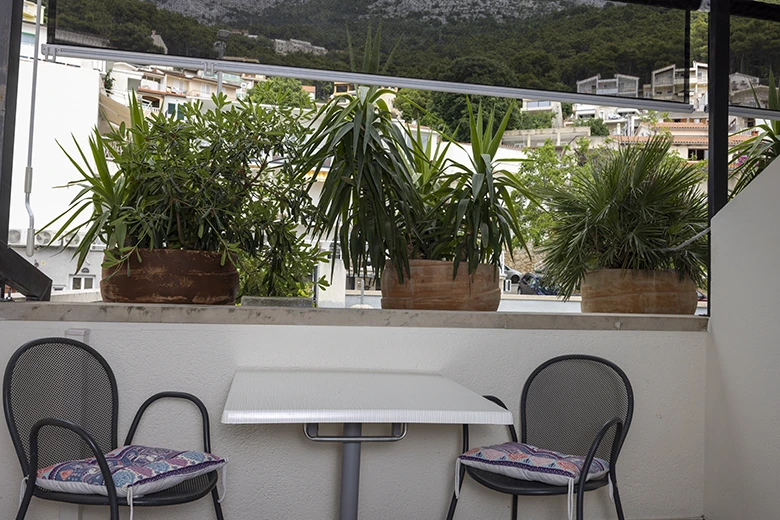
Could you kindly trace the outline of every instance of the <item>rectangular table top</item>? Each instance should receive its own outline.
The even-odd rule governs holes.
[[[280,370],[240,369],[235,373],[224,409],[221,422],[225,424],[340,423],[420,423],[443,424],[511,424],[513,420],[511,413],[461,385],[440,375],[425,373],[361,372],[356,371]]]

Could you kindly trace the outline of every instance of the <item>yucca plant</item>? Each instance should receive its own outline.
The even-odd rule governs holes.
[[[512,237],[522,238],[516,208],[510,194],[516,190],[533,199],[512,173],[498,165],[496,155],[511,114],[507,113],[498,124],[492,112],[486,119],[480,106],[476,112],[468,105],[471,125],[472,151],[468,163],[453,162],[445,157],[452,143],[433,145],[433,134],[426,143],[419,128],[416,133],[394,121],[381,96],[385,91],[373,87],[360,90],[357,96],[344,96],[324,107],[316,119],[318,126],[309,144],[309,162],[302,170],[319,172],[329,163],[319,202],[322,218],[314,228],[317,235],[333,235],[341,246],[346,267],[365,274],[369,265],[379,277],[388,258],[401,281],[409,275],[409,259],[445,260],[454,262],[453,277],[463,261],[471,274],[482,263],[500,264],[503,249],[511,249]]]
[[[307,158],[302,164],[302,172],[327,170],[318,205],[322,218],[312,227],[316,237],[331,236],[340,244],[346,268],[366,273],[369,264],[380,276],[389,253],[401,278],[408,272],[408,231],[403,224],[413,221],[413,215],[422,214],[422,199],[415,189],[411,165],[414,159],[410,149],[405,144],[405,136],[401,128],[393,122],[389,108],[382,96],[390,91],[374,87],[360,89],[356,96],[340,96],[324,106],[314,119],[315,128],[309,140],[307,150],[301,156]]]
[[[542,251],[545,256],[544,263],[548,276],[559,284],[562,296],[570,297],[588,271],[600,269],[675,270],[681,279],[689,278],[699,285],[704,277],[707,254],[707,238],[698,236],[708,227],[706,195],[700,189],[702,174],[699,168],[669,154],[671,141],[659,135],[642,147],[628,147],[617,150],[607,150],[595,158],[584,172],[575,174],[567,186],[552,190],[545,196],[552,215],[553,225]]]
[[[732,170],[731,177],[736,180],[734,187],[729,196],[734,197],[747,187],[764,169],[780,155],[780,120],[770,120],[756,127],[743,130],[733,135],[743,135],[747,132],[758,132],[746,140],[730,149]],[[780,111],[780,101],[774,75],[770,72],[769,78],[768,99],[768,110]],[[757,94],[754,89],[753,93],[756,102],[756,106],[760,106]]]
[[[468,163],[444,161],[438,155],[433,171],[425,173],[429,184],[434,183],[439,187],[426,196],[424,217],[410,224],[413,234],[413,251],[419,251],[421,258],[454,261],[453,277],[457,272],[461,262],[467,262],[468,273],[473,273],[479,264],[486,263],[500,265],[503,250],[512,251],[513,236],[525,247],[525,243],[512,197],[515,191],[535,201],[535,195],[531,193],[519,182],[514,173],[502,167],[496,157],[503,135],[510,120],[513,107],[509,109],[500,122],[496,121],[494,110],[485,118],[481,103],[475,112],[467,99],[471,141],[471,150]],[[505,160],[502,162],[516,162],[519,160]]]

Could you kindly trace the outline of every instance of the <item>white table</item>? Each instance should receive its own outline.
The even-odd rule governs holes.
[[[313,441],[338,442],[343,444],[340,507],[340,520],[357,520],[361,442],[396,442],[405,436],[408,424],[480,424],[507,425],[514,421],[511,413],[457,383],[437,374],[337,371],[273,370],[239,369],[234,376],[222,417],[223,424],[304,424],[304,434]],[[362,425],[368,423],[392,424],[392,434],[384,437],[362,436]],[[318,430],[319,423],[344,423],[343,437],[320,436]]]

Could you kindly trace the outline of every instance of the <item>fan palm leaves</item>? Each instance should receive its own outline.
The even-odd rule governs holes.
[[[547,274],[560,285],[562,294],[568,298],[578,286],[586,272],[597,269],[615,269],[676,270],[681,278],[689,278],[699,284],[703,279],[707,253],[706,238],[693,239],[708,227],[706,195],[700,190],[701,172],[697,167],[668,156],[671,144],[667,137],[657,136],[644,146],[605,151],[591,163],[584,173],[575,174],[569,185],[551,191],[546,197],[553,216],[553,225],[543,250]]]

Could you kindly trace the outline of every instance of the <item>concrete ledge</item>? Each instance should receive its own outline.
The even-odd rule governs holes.
[[[30,302],[0,303],[0,321],[159,323],[228,324],[326,326],[358,326],[489,329],[562,330],[605,330],[703,332],[708,329],[707,317],[694,316],[567,314],[390,310],[261,308],[223,307],[216,306],[131,304]]]

